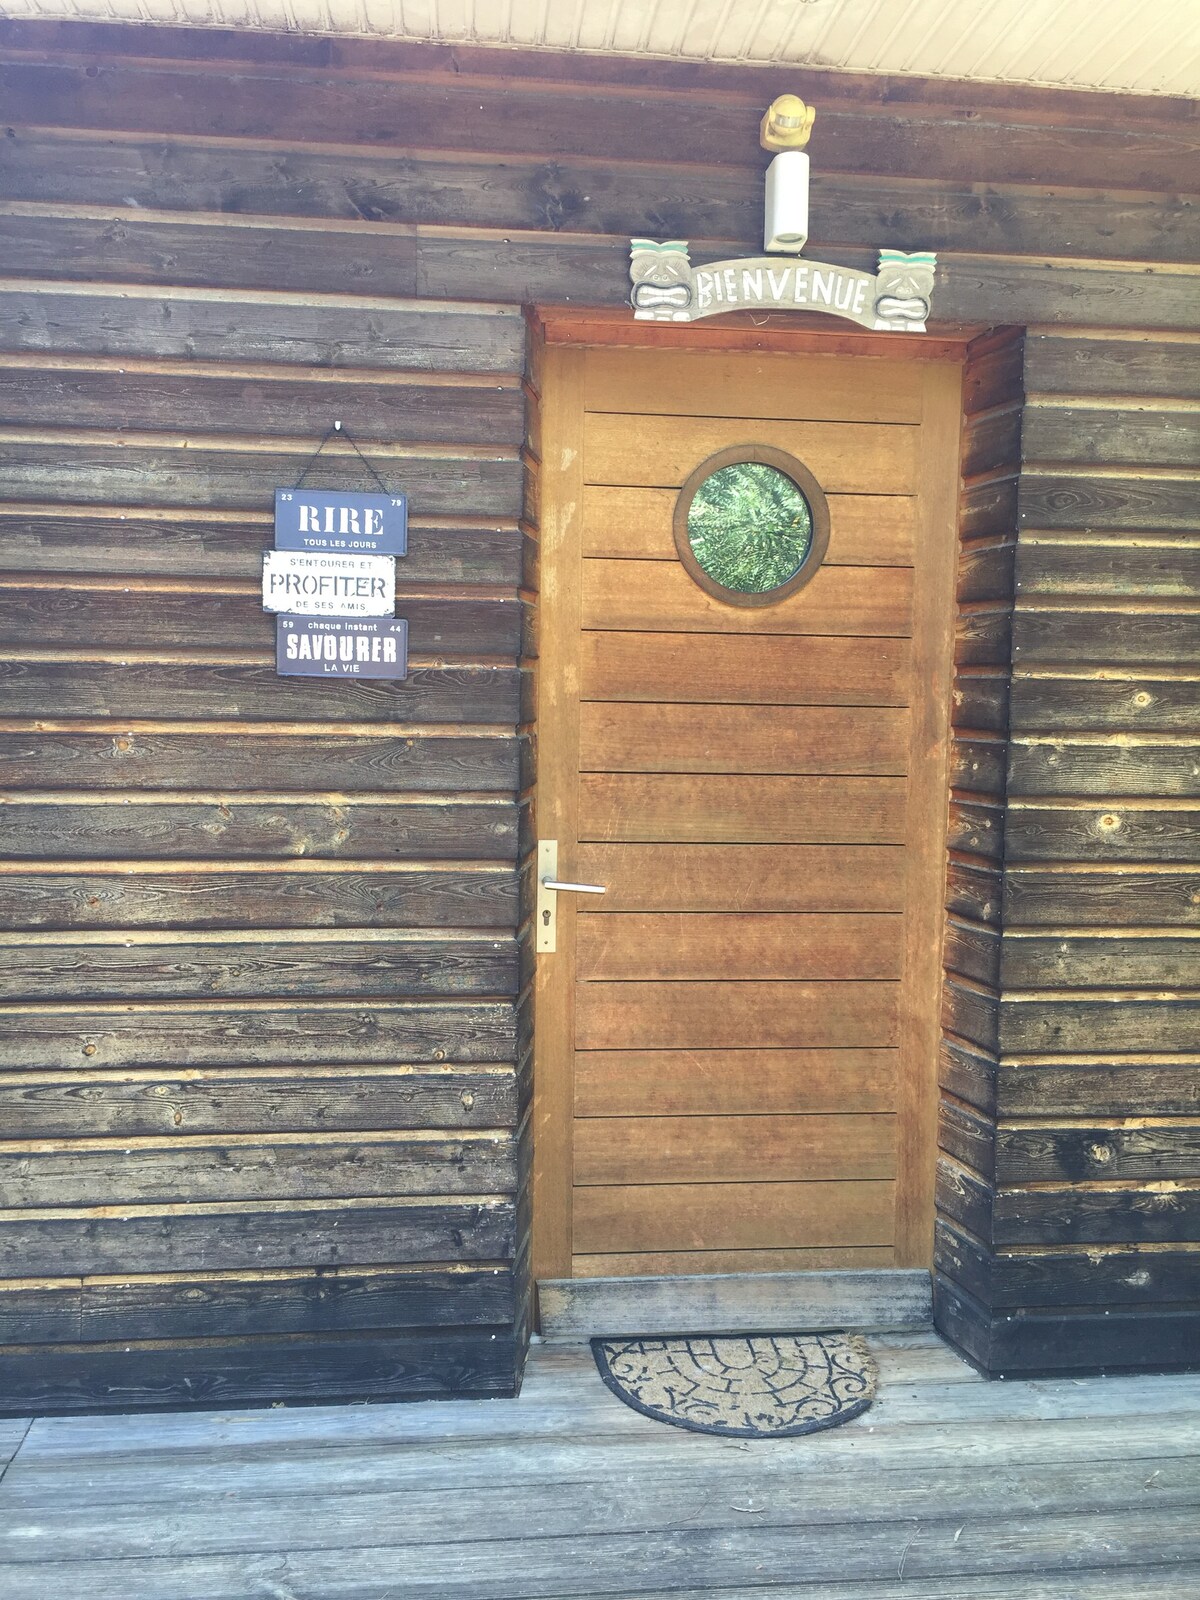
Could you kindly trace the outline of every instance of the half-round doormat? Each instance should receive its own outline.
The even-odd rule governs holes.
[[[840,1425],[865,1412],[875,1396],[876,1370],[862,1339],[838,1333],[814,1335],[769,1334],[756,1336],[595,1339],[591,1341],[598,1368],[606,1385],[629,1406],[655,1419],[693,1431],[743,1438],[774,1438],[800,1435]]]

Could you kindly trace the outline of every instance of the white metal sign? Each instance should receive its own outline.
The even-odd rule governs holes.
[[[262,602],[266,611],[303,616],[362,617],[394,616],[395,609],[395,561],[389,556],[346,555],[330,552],[270,551],[264,552]]]

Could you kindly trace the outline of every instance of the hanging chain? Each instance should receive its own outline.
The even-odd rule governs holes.
[[[386,496],[390,496],[391,492],[384,483],[375,467],[362,452],[353,436],[342,425],[341,421],[335,421],[324,434],[317,448],[309,459],[296,483],[293,487],[294,491],[300,489],[316,461],[329,441],[336,434],[344,434],[362,463],[371,474],[382,493]]]

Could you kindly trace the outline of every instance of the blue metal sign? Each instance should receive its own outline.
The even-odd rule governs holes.
[[[275,548],[280,550],[404,556],[407,552],[407,496],[353,493],[302,489],[277,489],[275,495]]]
[[[278,675],[401,680],[407,676],[407,621],[403,619],[360,619],[278,615],[276,669]]]

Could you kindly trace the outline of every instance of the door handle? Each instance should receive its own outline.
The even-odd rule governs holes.
[[[557,943],[557,893],[562,892],[599,895],[606,893],[606,886],[561,880],[556,877],[558,866],[558,845],[556,840],[542,840],[538,842],[537,861],[537,888],[535,922],[535,950],[539,953],[555,953]]]

